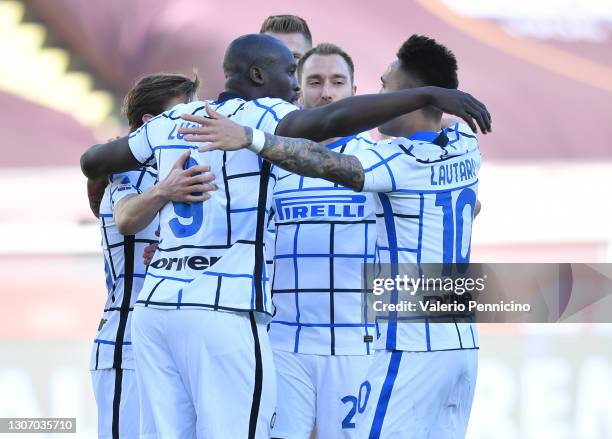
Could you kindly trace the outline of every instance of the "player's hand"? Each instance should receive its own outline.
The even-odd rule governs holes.
[[[143,261],[144,265],[148,267],[150,264],[159,245],[159,243],[157,242],[148,245],[144,248],[142,258],[143,256]],[[158,238],[159,236],[159,231],[156,231],[155,234]]]
[[[478,132],[476,123],[483,134],[491,133],[491,116],[486,107],[486,106],[469,94],[459,90],[436,87],[428,87],[432,101],[432,105],[442,111],[459,117],[465,121],[475,133]]]
[[[158,194],[164,201],[185,202],[193,203],[207,201],[210,197],[209,192],[217,190],[217,186],[212,182],[215,176],[209,172],[210,170],[209,166],[199,165],[184,169],[186,163],[190,156],[190,151],[185,151],[175,163],[167,176],[154,187]]]
[[[185,135],[184,140],[191,142],[211,142],[197,149],[202,152],[220,149],[226,151],[234,151],[248,146],[251,142],[244,127],[235,123],[228,118],[211,109],[207,103],[206,108],[209,118],[186,114],[181,116],[182,119],[202,125],[201,127],[180,128],[178,133]]]
[[[102,178],[100,179],[94,179],[96,180],[88,179],[87,182],[87,193],[89,201],[90,208],[93,214],[97,217],[99,217],[99,211],[101,202],[106,188],[108,184],[108,178]]]

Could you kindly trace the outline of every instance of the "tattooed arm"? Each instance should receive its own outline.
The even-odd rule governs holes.
[[[354,156],[330,151],[325,145],[304,139],[299,139],[277,136],[264,132],[266,138],[264,147],[259,155],[272,163],[286,170],[303,176],[324,179],[358,191],[362,191],[364,179],[364,170],[359,160]],[[246,137],[252,138],[252,128],[244,127]]]
[[[364,181],[364,171],[362,165],[356,157],[331,151],[324,145],[309,140],[283,137],[265,133],[265,144],[259,155],[274,164],[284,169],[307,177],[322,178],[360,192]],[[249,146],[253,140],[253,129],[237,124],[206,106],[209,119],[193,115],[181,115],[184,120],[201,124],[203,128],[185,128],[178,131],[186,135],[184,140],[198,142],[210,142],[199,148],[200,152],[209,151],[219,149],[226,151],[235,151]]]

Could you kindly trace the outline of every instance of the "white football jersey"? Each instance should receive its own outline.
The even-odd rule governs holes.
[[[207,117],[204,106],[205,102],[198,101],[187,104],[181,104],[151,120],[130,136],[129,143],[134,156],[140,163],[156,163],[160,180],[166,177],[181,154],[190,149],[191,156],[185,166],[209,165],[219,190],[210,193],[211,198],[203,203],[167,203],[160,212],[160,245],[149,268],[137,305],[168,309],[199,308],[233,311],[256,311],[271,315],[273,309],[266,281],[267,275],[265,260],[264,233],[268,220],[272,186],[270,179],[270,164],[247,149],[232,152],[216,151],[201,153],[197,150],[203,143],[189,143],[177,132],[179,128],[195,125],[180,119],[181,114],[194,114]],[[246,101],[224,92],[218,100],[209,102],[212,108],[240,124],[273,133],[282,117],[298,108],[280,99],[266,98]]]
[[[304,177],[275,167],[277,178],[273,194],[273,204],[276,233],[272,293],[276,311],[269,332],[273,349],[299,353],[325,355],[368,355],[375,335],[374,323],[363,323],[368,320],[362,313],[362,264],[374,262],[374,248],[376,237],[373,194],[359,193],[322,179]],[[367,133],[338,139],[327,145],[329,149],[342,153],[352,154],[374,143]]]
[[[418,132],[407,138],[398,138],[390,142],[361,150],[354,154],[360,161],[365,171],[364,192],[375,192],[377,225],[376,262],[398,264],[444,263],[448,264],[469,262],[472,222],[477,199],[478,173],[480,166],[480,153],[476,137],[467,125],[458,124],[440,132]],[[391,312],[384,321],[380,319],[378,330],[380,335],[376,344],[377,349],[412,351],[428,351],[477,348],[478,344],[475,325],[470,323],[432,323],[427,319],[422,323],[405,323]]]
[[[127,195],[138,194],[153,186],[157,180],[155,170],[151,168],[142,168],[138,170],[112,175],[101,201],[99,219],[102,236],[102,248],[104,259],[108,295],[103,315],[94,342],[90,364],[90,370],[115,368],[134,369],[130,332],[132,309],[143,284],[146,272],[146,267],[143,262],[143,251],[146,246],[157,241],[155,234],[158,228],[157,219],[136,235],[126,236],[120,234],[114,222],[113,211],[116,203]]]

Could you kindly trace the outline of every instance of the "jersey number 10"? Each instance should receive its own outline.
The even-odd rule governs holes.
[[[457,264],[468,264],[470,259],[471,244],[468,242],[466,254],[462,253],[465,228],[464,221],[464,210],[469,204],[471,211],[467,240],[471,240],[471,232],[472,222],[476,201],[476,194],[471,188],[465,188],[459,193],[453,210],[452,192],[446,192],[437,193],[436,198],[435,205],[442,207],[443,215],[443,275],[451,275],[453,261]]]

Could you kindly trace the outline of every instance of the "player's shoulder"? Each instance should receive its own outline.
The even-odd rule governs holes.
[[[446,135],[447,141],[447,148],[452,154],[459,155],[467,154],[477,152],[479,151],[479,143],[477,135],[471,130],[469,126],[463,123],[456,123],[441,131]]]
[[[387,150],[399,152],[403,152],[406,160],[412,160],[419,163],[425,164],[468,154],[478,150],[478,142],[475,133],[465,124],[457,123],[438,132],[432,131],[427,131],[417,132],[405,137],[400,137],[390,140],[386,145]]]
[[[282,99],[278,98],[263,97],[244,102],[243,109],[246,112],[250,112],[263,115],[268,113],[273,116],[279,119],[285,114],[292,111],[298,110],[300,108]]]
[[[177,120],[181,123],[180,117],[184,114],[188,114],[207,117],[206,106],[207,105],[213,110],[218,112],[227,117],[231,117],[241,110],[248,101],[238,97],[234,97],[227,99],[205,100],[192,101],[186,104],[179,104],[163,113],[161,116],[169,120]]]
[[[211,104],[211,101],[202,100],[198,100],[187,103],[180,103],[176,105],[170,109],[156,117],[165,120],[176,121],[181,119],[181,115],[186,114],[197,114],[205,110],[205,106],[207,103]]]
[[[373,147],[377,142],[373,138],[370,133],[366,131],[355,135],[350,137],[346,150],[358,150]]]
[[[243,109],[247,101],[242,98],[238,97],[232,97],[228,99],[220,99],[207,101],[208,105],[214,110],[230,118]],[[197,111],[205,112],[204,110],[200,109]]]
[[[235,114],[240,124],[259,129],[265,132],[273,133],[281,120],[288,114],[299,109],[299,108],[282,99],[265,97],[244,102],[244,103]]]
[[[182,122],[181,115],[186,114],[195,114],[200,108],[205,109],[205,101],[195,101],[186,104],[182,103],[178,104],[170,109],[150,119],[135,131],[129,135],[129,139],[136,138],[143,138],[146,136],[148,142],[150,142],[150,135],[161,132],[165,132],[168,126],[175,125]]]
[[[356,136],[354,140],[351,142],[352,146],[352,152],[367,151],[379,157],[387,157],[390,155],[403,152],[407,152],[403,142],[399,141],[401,138],[391,138],[375,140],[367,133],[363,133]]]
[[[365,131],[356,135],[355,138],[356,141],[371,145],[375,144],[376,142],[369,131]]]
[[[260,107],[273,107],[281,105],[286,106],[284,105],[295,107],[296,109],[299,108],[292,104],[287,101],[280,98],[266,97],[254,99],[246,102],[250,104]]]
[[[477,136],[468,125],[462,122],[457,122],[447,127],[442,131],[445,132],[449,138],[457,138],[472,142],[478,142]]]
[[[157,170],[152,167],[141,167],[136,169],[119,173],[114,173],[109,176],[110,184],[117,186],[128,185],[136,187],[139,187],[145,184],[152,184],[157,177]]]
[[[114,204],[126,195],[133,194],[137,194],[141,192],[138,188],[143,182],[142,176],[145,169],[144,167],[135,170],[112,174],[109,177],[109,184],[106,189],[102,205],[103,204],[107,213],[112,213],[114,208]]]

